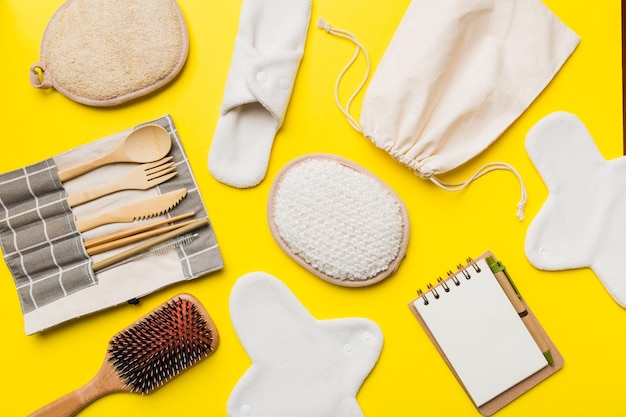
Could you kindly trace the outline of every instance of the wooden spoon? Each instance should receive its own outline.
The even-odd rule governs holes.
[[[63,182],[76,177],[104,165],[119,162],[128,162],[141,163],[152,162],[162,158],[169,153],[171,146],[171,139],[168,133],[162,126],[154,124],[148,124],[139,127],[127,135],[125,139],[112,150],[109,153],[58,172],[59,179]]]

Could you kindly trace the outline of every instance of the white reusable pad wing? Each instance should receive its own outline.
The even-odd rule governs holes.
[[[383,335],[378,325],[365,318],[344,318],[324,320],[317,320],[311,315],[282,281],[264,272],[255,272],[243,276],[235,283],[229,302],[231,318],[237,334],[253,363],[235,386],[228,401],[227,410],[229,417],[338,417],[361,417],[363,414],[356,400],[358,390],[376,363],[382,349]]]
[[[529,131],[526,141],[527,152],[548,187],[549,196],[527,231],[525,243],[525,253],[531,263],[541,270],[560,270],[590,267],[599,278],[612,297],[622,306],[626,308],[626,280],[623,269],[623,259],[626,247],[626,156],[607,161],[601,155],[585,125],[572,113],[556,112],[542,119]]]

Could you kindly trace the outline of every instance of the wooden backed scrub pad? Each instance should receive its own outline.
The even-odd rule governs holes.
[[[181,70],[187,58],[189,46],[187,27],[180,8],[174,0],[67,0],[55,13],[46,27],[41,44],[40,60],[31,66],[30,76],[31,86],[38,88],[54,88],[74,101],[91,106],[114,106],[150,93],[170,82]]]
[[[277,176],[272,186],[268,203],[268,220],[272,234],[279,245],[293,260],[321,279],[340,286],[359,287],[378,283],[395,272],[406,253],[409,235],[409,220],[406,207],[394,191],[368,171],[352,162],[337,156],[324,154],[313,154],[296,159],[285,166]]]

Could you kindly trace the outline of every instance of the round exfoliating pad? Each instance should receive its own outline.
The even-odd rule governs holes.
[[[48,23],[41,42],[40,61],[31,66],[30,77],[31,85],[37,88],[54,88],[72,100],[92,106],[108,106],[117,105],[152,92],[172,80],[182,68],[188,55],[189,43],[187,29],[182,13],[176,2],[172,0],[67,0],[56,12]]]
[[[268,203],[268,218],[272,234],[279,245],[292,259],[315,275],[331,283],[342,286],[357,287],[374,284],[394,273],[405,255],[409,234],[409,222],[406,208],[395,192],[371,173],[350,161],[336,156],[323,154],[313,154],[296,159],[283,168],[273,183]]]

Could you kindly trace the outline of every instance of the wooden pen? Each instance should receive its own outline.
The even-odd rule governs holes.
[[[501,262],[495,260],[493,256],[488,256],[487,262],[491,270],[526,327],[550,365],[554,365],[554,361],[548,344],[545,338],[541,332],[535,319],[530,316],[526,306],[522,300],[521,295],[516,288],[508,275],[504,266]]]

